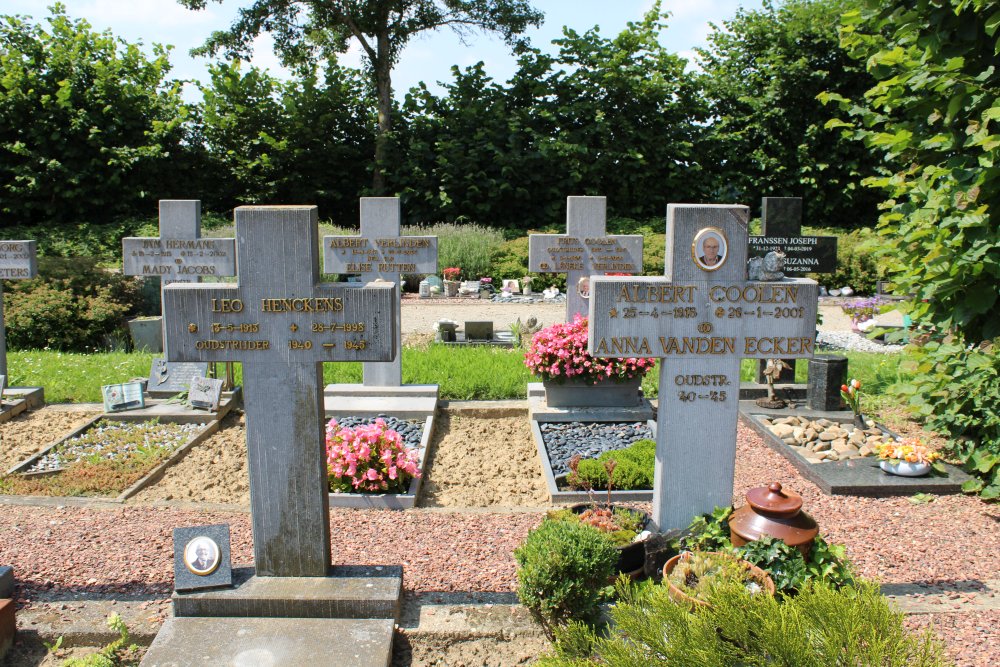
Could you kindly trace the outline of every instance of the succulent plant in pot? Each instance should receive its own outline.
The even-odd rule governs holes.
[[[759,568],[729,553],[721,552],[695,552],[682,552],[668,560],[664,567],[664,582],[668,585],[672,598],[678,602],[696,605],[706,605],[709,592],[717,586],[740,582],[749,592],[775,595],[775,586],[769,575]]]

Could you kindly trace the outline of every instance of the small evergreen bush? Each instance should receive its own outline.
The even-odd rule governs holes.
[[[666,586],[649,583],[635,586],[619,581],[617,603],[610,611],[612,621],[605,636],[577,622],[557,631],[556,655],[544,656],[535,664],[539,667],[627,667],[751,665],[794,665],[798,667],[829,665],[895,665],[911,667],[942,667],[951,664],[930,631],[910,635],[903,626],[904,614],[892,610],[875,583],[863,582],[856,588],[839,590],[822,584],[810,586],[798,596],[783,601],[767,595],[749,593],[741,584],[718,587],[708,595],[709,606],[693,610],[672,600]]]
[[[82,258],[70,259],[40,259],[39,278],[8,283],[5,307],[8,345],[13,349],[49,349],[81,352],[108,349],[127,339],[125,317],[137,311],[142,301],[140,281],[99,268],[94,259]]]
[[[569,476],[568,481],[574,487],[601,489],[608,487],[608,474],[604,463],[610,459],[614,459],[618,463],[614,469],[614,489],[621,490],[652,489],[656,442],[650,439],[641,439],[626,448],[602,453],[597,459],[586,459],[580,460],[576,473]]]
[[[459,224],[447,223],[436,223],[419,229],[419,235],[438,236],[438,266],[442,269],[446,267],[457,267],[461,269],[460,280],[474,280],[490,275],[491,263],[494,250],[504,242],[502,233],[498,230],[472,223]]]
[[[518,599],[548,630],[572,620],[591,622],[597,618],[602,589],[607,585],[615,570],[618,554],[611,541],[595,528],[581,523],[545,519],[540,526],[529,533],[524,543],[515,550],[514,555],[518,565]]]
[[[885,262],[879,259],[878,253],[883,241],[867,228],[861,228],[838,236],[837,259],[836,270],[832,273],[810,274],[819,284],[831,290],[849,286],[858,294],[875,294],[878,280],[886,278]]]

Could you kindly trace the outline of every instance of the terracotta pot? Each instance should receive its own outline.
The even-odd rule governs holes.
[[[809,515],[801,511],[802,503],[801,496],[792,491],[783,489],[781,483],[775,482],[766,487],[757,487],[747,492],[746,497],[747,503],[732,514],[729,519],[732,545],[737,547],[765,536],[781,540],[792,547],[798,548],[804,557],[808,555],[814,540],[818,533],[818,525]]]
[[[668,588],[671,598],[678,603],[700,606],[709,607],[709,603],[689,595],[669,581],[669,576],[684,556],[691,552],[685,552],[668,559],[663,568],[663,579]],[[775,584],[766,571],[744,560],[737,561],[746,568],[751,579],[758,583],[768,595],[773,596],[776,591]],[[723,555],[719,552],[706,552],[706,554],[714,554]]]
[[[635,579],[641,574],[645,564],[645,540],[617,547],[619,554],[617,571],[628,575]],[[611,509],[626,509],[641,516],[639,531],[645,530],[651,519],[647,513],[631,508],[611,503]],[[580,514],[596,506],[590,503],[571,505],[571,511],[575,514]],[[596,504],[597,509],[609,507],[605,504]]]

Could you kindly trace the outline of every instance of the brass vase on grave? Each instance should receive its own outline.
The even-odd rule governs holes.
[[[810,516],[801,510],[802,504],[802,497],[791,490],[783,490],[781,483],[775,482],[768,486],[751,489],[746,495],[747,503],[733,513],[729,519],[732,545],[738,547],[764,536],[769,536],[783,541],[790,546],[799,549],[803,556],[807,556],[818,533],[818,525]]]

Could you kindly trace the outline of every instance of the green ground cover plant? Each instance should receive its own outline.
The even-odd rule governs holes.
[[[540,667],[649,667],[683,665],[691,667],[715,667],[719,665],[794,665],[798,667],[818,667],[828,665],[893,665],[913,667],[943,667],[951,664],[929,630],[921,634],[909,634],[903,626],[904,614],[893,610],[873,582],[860,582],[856,588],[837,589],[823,584],[808,585],[797,597],[786,599],[750,593],[740,584],[719,587],[708,593],[709,606],[693,610],[672,600],[666,586],[648,581],[635,586],[621,580],[617,586],[618,601],[609,611],[612,622],[605,628],[593,629],[581,623],[571,623],[564,629],[558,629],[554,655],[543,656],[536,664]]]
[[[599,489],[608,487],[609,477],[605,463],[612,459],[616,461],[613,474],[613,487],[618,490],[652,489],[653,483],[653,469],[655,461],[656,441],[649,439],[640,439],[626,448],[605,452],[595,459],[581,459],[574,473],[569,474],[568,483],[576,488],[590,488]]]

